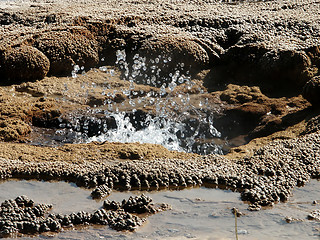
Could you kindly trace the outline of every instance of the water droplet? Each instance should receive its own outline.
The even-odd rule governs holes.
[[[160,95],[163,96],[166,94],[165,84],[163,84],[160,89]]]
[[[131,106],[135,106],[136,104],[134,100],[130,99],[129,102],[129,103]]]

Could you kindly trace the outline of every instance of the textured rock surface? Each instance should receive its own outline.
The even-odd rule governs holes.
[[[1,74],[1,81],[5,81],[6,83],[11,84],[17,81],[28,81],[33,80],[40,79],[46,76],[48,72],[50,67],[50,63],[48,58],[40,51],[33,47],[27,46],[23,46],[18,48],[8,49],[4,52],[0,61],[2,62],[0,70]]]
[[[263,85],[263,89],[271,93],[284,87],[289,92],[297,93],[307,80],[317,74],[319,66],[319,6],[315,0],[311,1],[305,0],[297,2],[285,1],[235,1],[231,4],[226,1],[171,1],[160,0],[152,2],[125,2],[110,1],[107,5],[100,1],[90,1],[83,4],[74,1],[45,3],[41,1],[32,4],[28,2],[1,3],[3,10],[0,17],[2,24],[0,41],[2,52],[13,46],[20,46],[28,43],[36,47],[49,58],[51,65],[50,72],[54,74],[64,74],[72,69],[72,63],[90,67],[104,57],[110,63],[114,62],[115,49],[123,49],[132,54],[137,52],[152,54],[167,52],[173,60],[172,63],[183,62],[187,69],[190,64],[194,65],[194,70],[213,68],[211,75],[207,79],[207,85],[214,90],[226,81]],[[42,7],[48,11],[41,11]],[[145,15],[146,10],[149,14]]]
[[[43,127],[48,126],[52,126],[59,120],[57,120],[61,113],[57,106],[57,102],[52,99],[36,98],[38,99],[31,98],[27,98],[24,96],[18,97],[14,94],[6,89],[0,95],[0,139],[3,141],[15,141],[20,140],[28,136],[31,131],[30,124],[41,126]]]
[[[318,72],[317,66],[311,60],[305,51],[301,50],[267,50],[264,46],[255,44],[251,44],[247,45],[238,45],[230,47],[226,53],[221,58],[221,62],[218,62],[216,67],[213,67],[212,74],[205,83],[210,89],[215,89],[217,84],[222,85],[225,83],[226,79],[237,84],[256,85],[260,86],[262,90],[272,96],[278,96],[282,94],[287,94],[289,95],[299,93],[306,82]]]
[[[105,184],[103,185],[101,185],[95,188],[91,193],[92,198],[96,199],[108,197],[106,196],[110,195],[111,191],[112,191],[111,188],[107,187],[109,186]]]
[[[252,87],[229,84],[224,91],[213,92],[212,95],[216,95],[224,102],[231,104],[223,110],[223,115],[215,120],[215,125],[218,130],[230,138],[249,133],[248,134],[247,139],[267,136],[273,133],[287,128],[301,121],[312,111],[307,108],[311,105],[304,99],[300,95],[296,97],[287,97],[275,98],[269,97],[262,93],[259,87],[256,86]]]
[[[32,128],[31,141],[37,142],[37,138],[41,139],[41,132],[37,133],[35,128],[56,129],[66,130],[65,126],[79,133],[86,131],[89,136],[96,136],[99,132],[103,132],[103,124],[107,125],[108,130],[115,127],[114,121],[103,114],[103,110],[112,102],[122,111],[131,111],[129,102],[131,97],[136,103],[137,115],[141,114],[141,118],[146,111],[156,114],[156,108],[153,104],[146,108],[137,98],[153,101],[148,95],[152,93],[160,95],[162,90],[158,88],[134,83],[134,91],[130,89],[130,81],[119,80],[120,73],[109,67],[108,71],[114,70],[114,77],[96,68],[84,74],[78,73],[76,78],[65,77],[61,78],[48,77],[40,81],[23,83],[15,86],[9,91],[4,88],[1,92],[0,120],[8,122],[14,121],[21,124],[11,125],[10,129],[17,132],[14,137],[6,136],[6,131],[0,133],[1,139],[14,140],[26,140]],[[168,99],[176,102],[180,101],[179,94],[189,95],[190,103],[199,111],[210,111],[214,117],[215,127],[222,133],[223,137],[230,139],[244,134],[248,135],[247,140],[268,135],[285,129],[300,122],[313,111],[309,109],[310,104],[300,96],[294,97],[281,97],[277,98],[269,97],[262,92],[258,86],[253,87],[230,84],[222,91],[207,93],[200,80],[192,79],[192,84],[182,84],[177,86]],[[133,153],[123,157],[139,158],[143,156],[142,152],[137,154]],[[101,109],[100,114],[93,110],[88,111],[88,107]],[[131,96],[126,95],[124,89],[130,90]],[[198,107],[200,103],[207,102],[206,106]],[[73,139],[65,139],[67,143],[72,143]],[[85,130],[85,124],[89,125],[89,129]],[[22,131],[17,129],[21,127],[27,131]]]
[[[104,209],[109,210],[117,210],[122,209],[127,212],[131,213],[142,214],[153,214],[157,212],[170,209],[170,206],[167,204],[160,204],[159,206],[155,206],[151,198],[146,196],[147,195],[142,194],[141,196],[131,197],[127,200],[124,199],[121,203],[113,201],[107,200],[104,201],[103,205]]]
[[[135,161],[114,162],[111,166],[109,161],[69,163],[64,161],[44,161],[40,162],[15,160],[0,160],[1,167],[0,178],[5,179],[11,177],[27,177],[45,179],[59,179],[72,181],[81,186],[93,187],[105,184],[110,188],[127,190],[134,189],[155,189],[171,188],[175,189],[198,185],[227,187],[233,189],[241,190],[241,198],[258,206],[265,206],[288,199],[294,187],[302,186],[312,178],[319,178],[320,174],[319,162],[320,146],[319,133],[314,133],[302,137],[290,140],[275,141],[256,151],[253,156],[234,161],[215,155],[206,156],[191,160],[177,160],[169,159],[163,160]]]
[[[289,1],[285,0],[263,1],[217,1],[118,1],[88,0],[84,5],[78,1],[39,1],[28,1],[0,2],[0,65],[4,80],[1,85],[8,84],[9,77],[14,83],[45,78],[40,81],[23,83],[0,88],[0,140],[17,142],[1,142],[0,161],[0,179],[17,178],[30,178],[64,180],[75,182],[80,186],[96,188],[97,196],[102,197],[107,195],[111,189],[134,190],[180,189],[190,186],[211,186],[239,190],[242,199],[250,202],[249,209],[254,211],[288,199],[294,187],[302,186],[312,178],[319,178],[320,141],[318,113],[300,94],[305,83],[303,96],[316,107],[318,100],[318,79],[320,62],[319,41],[320,6],[317,0]],[[119,79],[120,73],[112,69],[114,76],[106,77],[105,72],[111,72],[110,68],[93,69],[84,75],[82,71],[99,65],[114,64],[116,50],[125,50],[130,64],[134,67],[134,59],[148,54],[147,63],[149,67],[159,60],[164,73],[190,73],[196,80],[194,86],[180,86],[173,92],[170,101],[175,102],[179,99],[179,91],[189,95],[191,103],[195,106],[207,101],[210,110],[217,114],[217,123],[236,138],[242,137],[255,138],[248,145],[232,149],[227,157],[214,155],[203,156],[169,151],[158,145],[145,144],[95,143],[51,147],[31,146],[17,141],[29,142],[37,138],[37,129],[50,131],[70,129],[84,131],[86,122],[93,126],[93,134],[102,130],[97,126],[101,118],[88,121],[92,116],[88,108],[105,107],[107,102],[117,102],[126,111],[129,99],[122,90],[130,88],[130,83]],[[132,230],[143,222],[123,210],[152,212],[149,199],[141,197],[131,199],[122,203],[108,202],[104,205],[117,211],[98,210],[94,213],[76,213],[64,216],[50,216],[42,223],[32,221],[26,224],[26,233],[53,230],[72,224],[89,223],[107,224],[117,230]],[[136,96],[148,97],[149,92],[161,95],[160,83],[155,87],[134,84]],[[25,225],[6,222],[3,226],[3,233],[17,231]],[[9,201],[5,204],[25,204],[23,198],[18,201]],[[224,123],[237,123],[235,127],[228,130]],[[45,207],[40,207],[37,211],[42,215]],[[73,77],[55,77],[61,75],[70,75],[71,70]],[[136,106],[137,110],[143,113],[143,107]],[[167,55],[156,60],[159,54]],[[48,73],[56,76],[45,77]]]
[[[303,89],[303,97],[307,99],[312,105],[318,107],[320,104],[320,76],[315,76],[317,77],[314,77],[306,83]]]
[[[97,44],[92,35],[86,30],[80,29],[78,33],[76,28],[74,34],[68,31],[64,31],[45,33],[35,40],[34,46],[45,54],[49,59],[51,64],[50,73],[55,75],[70,74],[73,69],[75,65],[83,66],[87,69],[94,66],[99,62],[99,58],[98,53]]]
[[[61,214],[51,214],[48,212],[52,209],[52,205],[48,204],[34,204],[34,201],[25,196],[20,196],[15,199],[6,200],[1,204],[0,211],[0,237],[10,237],[10,234],[22,233],[25,234],[36,234],[46,232],[58,232],[64,227],[92,224],[108,225],[112,228],[119,231],[127,230],[132,231],[141,226],[145,219],[131,214],[126,210],[122,209],[107,211],[104,209],[99,209],[92,213],[82,211],[65,215]]]

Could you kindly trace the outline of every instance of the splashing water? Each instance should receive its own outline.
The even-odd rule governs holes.
[[[210,111],[201,111],[206,106],[208,101],[201,101],[195,107],[191,103],[188,91],[177,91],[177,86],[184,84],[185,88],[189,90],[197,85],[189,77],[182,74],[184,65],[182,63],[178,64],[174,73],[169,73],[165,76],[161,68],[171,61],[171,57],[158,56],[157,58],[148,60],[146,57],[142,57],[137,54],[133,56],[132,61],[127,62],[126,52],[118,50],[116,54],[117,57],[116,64],[122,71],[124,79],[130,82],[129,87],[121,90],[121,93],[127,97],[127,104],[130,110],[118,111],[119,104],[109,100],[104,103],[108,106],[108,110],[104,112],[105,118],[113,118],[116,128],[111,128],[105,127],[106,131],[103,131],[93,136],[82,135],[82,142],[88,142],[97,141],[102,142],[106,141],[113,142],[135,142],[160,144],[170,150],[190,152],[195,152],[201,154],[217,153],[222,154],[222,147],[214,143],[213,139],[221,137],[221,134],[213,127],[213,118]],[[146,92],[140,90],[136,90],[136,84],[141,84],[150,86],[157,90]],[[114,71],[105,66],[98,68],[113,77]],[[102,94],[111,97],[116,96],[117,91],[113,90],[114,91]],[[71,76],[75,77],[80,68],[76,66]],[[204,90],[199,87],[199,93],[204,93]],[[147,106],[153,110],[147,111]]]
[[[134,142],[147,143],[160,144],[170,150],[183,151],[185,150],[179,145],[180,141],[177,136],[176,132],[181,130],[182,126],[175,122],[161,118],[157,117],[153,118],[149,115],[144,123],[148,126],[146,128],[139,130],[136,129],[130,121],[130,118],[125,116],[127,114],[124,112],[110,114],[115,120],[118,128],[110,130],[104,134],[97,136],[92,137],[88,139],[88,142],[97,141],[102,142],[106,141],[113,142],[120,142],[125,143],[129,142],[133,143]]]

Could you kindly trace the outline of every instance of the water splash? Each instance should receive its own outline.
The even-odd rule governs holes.
[[[190,97],[189,93],[179,92],[175,92],[177,86],[184,84],[188,91],[196,84],[189,77],[182,74],[184,65],[181,63],[177,64],[176,70],[172,73],[165,75],[160,67],[170,62],[172,58],[158,55],[155,59],[148,59],[137,54],[134,55],[132,61],[128,64],[127,57],[125,50],[118,50],[116,54],[117,58],[116,64],[124,71],[124,78],[130,82],[129,88],[122,91],[128,97],[133,113],[136,111],[135,107],[144,101],[148,102],[142,107],[153,106],[157,115],[149,112],[143,121],[144,128],[137,129],[132,122],[137,123],[135,119],[130,119],[125,112],[114,112],[109,114],[116,120],[117,128],[110,130],[103,134],[89,138],[88,141],[136,142],[161,144],[170,150],[193,152],[204,154],[213,153],[222,153],[221,147],[214,143],[212,139],[221,137],[221,134],[213,127],[213,118],[208,111],[204,113],[198,110],[208,104],[207,101],[200,102],[197,106],[193,106],[190,101]],[[136,93],[134,83],[146,85],[159,88],[159,92],[148,92],[146,97],[142,97],[134,98]],[[203,94],[204,90],[199,87],[199,92]],[[177,96],[175,102],[172,98]],[[159,81],[160,77],[163,80]]]
[[[146,143],[160,144],[170,150],[183,151],[185,150],[179,145],[180,141],[177,135],[177,131],[182,131],[183,126],[178,123],[158,117],[152,118],[150,114],[144,121],[145,128],[138,130],[133,126],[130,119],[125,112],[113,113],[109,115],[114,118],[118,128],[110,130],[103,134],[89,138],[87,142],[97,141],[102,142],[106,141],[113,142],[131,143],[135,142]]]
[[[160,144],[170,150],[189,152],[193,152],[201,154],[217,153],[222,155],[222,147],[215,143],[215,139],[222,136],[214,127],[214,123],[212,113],[208,104],[208,99],[203,99],[193,106],[189,89],[198,88],[197,91],[201,94],[205,93],[203,88],[192,81],[190,77],[184,74],[184,65],[180,62],[172,74],[172,72],[166,73],[162,68],[171,61],[171,57],[159,56],[154,59],[150,59],[136,54],[127,62],[127,53],[123,50],[118,50],[116,54],[117,58],[116,63],[117,67],[122,70],[122,77],[129,82],[129,86],[120,90],[108,89],[101,94],[107,98],[104,104],[107,108],[103,112],[104,118],[113,119],[112,123],[113,127],[107,126],[105,122],[101,119],[95,120],[97,123],[104,122],[104,126],[98,127],[100,129],[93,135],[90,126],[91,118],[79,124],[78,119],[73,125],[78,127],[69,130],[77,137],[76,142],[88,142],[97,141],[102,142],[106,141],[113,142],[135,142]],[[106,81],[114,75],[114,70],[106,66],[102,66],[98,69],[106,74]],[[122,94],[126,96],[126,100],[122,102],[113,101],[118,94]],[[150,91],[145,91],[137,88],[138,84],[151,86]],[[77,73],[82,69],[75,65],[71,76],[77,77]],[[100,109],[93,110],[92,108],[87,112],[92,116],[94,111],[101,113]],[[80,127],[84,133],[80,136],[76,133]],[[125,110],[119,110],[120,107]]]

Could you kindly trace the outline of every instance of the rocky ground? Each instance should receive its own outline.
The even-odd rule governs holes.
[[[250,202],[249,209],[254,210],[288,199],[294,187],[303,185],[312,178],[319,178],[319,103],[320,89],[319,74],[320,60],[319,1],[314,0],[288,1],[283,0],[265,1],[107,1],[49,1],[0,1],[0,146],[0,178],[17,177],[69,180],[86,187],[100,187],[104,189],[145,189],[180,188],[196,185],[227,187],[241,192],[242,199]],[[146,113],[157,114],[156,104],[144,105],[154,98],[166,98],[165,108],[170,108],[169,103],[178,102],[181,94],[188,97],[188,102],[197,108],[187,110],[190,116],[186,121],[191,126],[197,112],[214,114],[214,125],[221,134],[222,145],[228,145],[225,156],[214,155],[200,156],[196,154],[170,151],[159,145],[133,143],[127,144],[103,142],[84,143],[76,144],[75,137],[69,136],[68,132],[84,133],[91,137],[106,130],[101,125],[111,129],[114,121],[102,114],[110,105],[127,111],[137,99],[144,99],[135,105],[137,113],[127,115],[142,122]],[[174,76],[179,77],[190,76],[189,80],[177,85],[171,89]],[[57,129],[61,132],[57,140],[50,137]],[[121,60],[118,50],[126,54],[126,61]],[[175,110],[178,115],[186,111],[182,108]],[[143,84],[146,77],[150,78],[151,84]]]
[[[151,214],[168,209],[169,207],[164,204],[156,206],[152,203],[152,199],[143,195],[135,197],[136,198],[131,197],[127,200],[124,199],[122,203],[105,201],[102,209],[98,209],[94,213],[90,213],[82,211],[65,215],[61,214],[48,214],[50,209],[52,209],[52,205],[40,203],[41,204],[35,204],[33,200],[23,195],[13,199],[5,200],[1,205],[0,212],[1,224],[0,222],[2,236],[9,236],[13,233],[18,233],[31,234],[47,232],[57,232],[63,227],[70,227],[80,225],[96,224],[103,225],[108,225],[115,230],[122,231],[126,230],[131,231],[142,225],[145,219],[129,213],[144,214]]]

